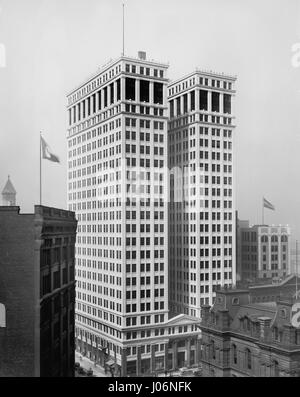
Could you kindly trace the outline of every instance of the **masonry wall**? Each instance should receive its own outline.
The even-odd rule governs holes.
[[[34,215],[18,215],[18,207],[0,207],[0,303],[4,304],[6,308],[6,328],[0,328],[0,377],[7,377],[18,376],[29,377],[38,375],[35,368],[35,347],[34,336],[36,324],[34,320],[35,316],[35,299],[36,293],[35,289],[34,256]]]

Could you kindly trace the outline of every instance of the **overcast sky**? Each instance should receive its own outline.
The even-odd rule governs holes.
[[[299,182],[300,160],[299,150],[300,142],[300,68],[292,66],[292,46],[300,41],[300,0],[126,0],[125,55],[136,56],[139,50],[145,50],[150,59],[169,62],[169,79],[175,79],[191,72],[197,67],[237,75],[236,120],[237,124],[235,145],[237,186],[237,208],[242,219],[249,219],[252,224],[261,222],[261,204],[263,195],[276,206],[276,212],[265,210],[265,222],[272,224],[290,224],[296,237],[300,239],[300,195]],[[117,58],[122,53],[122,0],[0,0],[0,48],[6,47],[6,67],[0,69],[0,190],[4,186],[9,173],[17,191],[17,201],[23,212],[33,212],[33,205],[39,203],[39,130],[43,131],[44,137],[62,161],[61,165],[43,161],[44,205],[66,208],[66,160],[67,156],[66,137],[66,94],[111,59]]]

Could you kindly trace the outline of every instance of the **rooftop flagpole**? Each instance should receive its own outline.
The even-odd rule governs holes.
[[[297,300],[298,290],[298,240],[296,240],[296,298]]]
[[[42,133],[40,132],[40,207],[42,204],[42,140],[41,142],[42,135],[41,135]]]
[[[123,25],[122,30],[123,28],[123,34],[122,36],[123,40],[122,55],[123,57],[125,53],[124,54],[125,42],[125,8],[124,1],[122,5],[123,13]]]

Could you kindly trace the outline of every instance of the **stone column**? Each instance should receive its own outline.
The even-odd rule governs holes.
[[[184,97],[182,94],[180,97],[180,114],[183,115],[184,113]]]
[[[90,95],[90,114],[93,115],[94,113],[93,114],[94,106],[94,95]]]
[[[164,370],[167,371],[168,371],[168,342],[166,342],[164,346],[165,346],[164,364]]]
[[[190,92],[188,93],[187,94],[187,110],[189,114],[191,111],[191,92]]]
[[[117,81],[115,81],[114,84],[114,104],[118,103],[117,102]]]
[[[127,375],[127,355],[126,348],[122,348],[124,349],[121,349],[121,377],[126,377]]]
[[[150,366],[150,370],[152,373],[155,372],[155,345],[153,345],[155,344],[151,345],[151,351]]]
[[[195,340],[195,364],[197,364],[198,365],[202,357],[200,357],[200,352],[201,342],[198,338],[196,339]]]
[[[190,358],[191,354],[190,355],[191,351],[191,340],[189,337],[186,341],[186,363],[188,368],[190,367],[191,363],[191,356]]]
[[[219,95],[219,105],[220,113],[223,114],[224,112],[224,95],[225,94],[221,93]]]
[[[111,89],[110,85],[111,84],[107,85],[107,106],[108,108],[111,104]]]
[[[136,79],[135,80],[135,100],[136,102],[140,102],[140,80]]]
[[[98,90],[95,94],[95,99],[96,113],[98,112],[99,105],[99,101]]]
[[[173,366],[173,370],[177,370],[176,369],[178,365],[178,350],[177,352],[178,347],[178,343],[179,342],[175,341],[174,340],[172,348],[173,352],[172,357],[173,363],[172,368]]]
[[[199,111],[200,107],[200,91],[199,89],[195,89],[195,110],[198,111]]]
[[[152,82],[150,82],[149,87],[149,102],[150,104],[154,104],[154,83]]]
[[[208,91],[207,100],[208,98],[208,109],[207,111],[211,113],[212,111],[212,92],[210,91]]]
[[[141,374],[141,346],[137,346],[137,354],[136,371],[136,375],[138,378]]]

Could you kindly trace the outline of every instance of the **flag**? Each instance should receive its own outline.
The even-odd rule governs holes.
[[[271,210],[274,210],[275,212],[275,208],[274,205],[273,205],[268,201],[264,198],[263,199],[263,205],[266,209],[267,208]]]
[[[60,163],[59,157],[53,153],[50,147],[42,137],[41,138],[42,158],[54,162]]]

